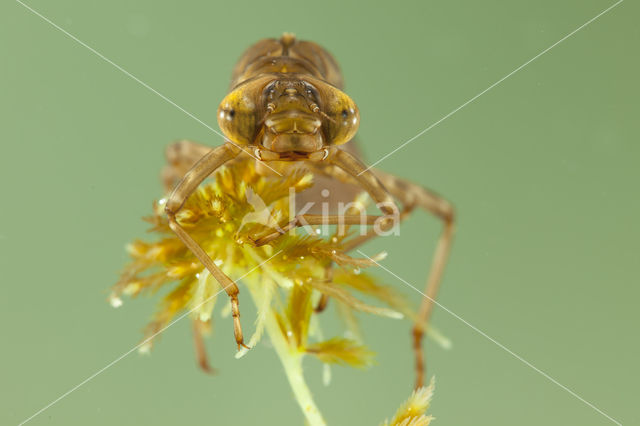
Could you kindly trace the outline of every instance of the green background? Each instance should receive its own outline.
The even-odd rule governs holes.
[[[380,164],[382,168],[431,187],[454,202],[459,212],[458,232],[440,299],[442,304],[620,422],[640,425],[637,407],[640,348],[638,329],[640,235],[638,190],[639,7],[627,0]],[[163,148],[174,139],[188,138],[216,146],[219,137],[17,3],[8,0],[0,5],[0,115],[1,119],[0,304],[0,424],[17,424],[135,346],[157,299],[128,300],[116,311],[106,303],[107,292],[126,260],[125,243],[146,233],[141,219],[161,192],[158,175],[164,161]],[[367,3],[280,1],[247,2],[57,1],[31,0],[32,7],[204,121],[214,125],[217,104],[226,92],[231,68],[243,49],[258,39],[290,31],[326,46],[338,58],[346,77],[347,91],[361,107],[361,138],[366,160],[373,162],[613,4],[609,1],[448,1]],[[221,320],[207,345],[218,376],[207,376],[195,368],[188,321],[183,321],[166,331],[150,357],[132,353],[32,420],[30,424],[83,425],[142,424],[291,425],[303,423],[275,354],[266,341],[241,360],[235,360],[230,320]],[[438,378],[432,410],[437,425],[605,425],[614,423],[440,308],[435,311],[434,323],[454,342],[450,351],[428,342],[430,372]],[[375,425],[392,414],[409,393],[413,379],[408,323],[361,316],[367,343],[378,353],[376,366],[366,372],[334,367],[332,386],[322,387],[320,366],[310,359],[306,376],[330,425]],[[370,243],[365,252],[389,251],[385,266],[415,286],[422,286],[439,227],[437,220],[419,212],[402,229],[401,236]],[[378,276],[418,302],[420,295],[380,269]],[[252,306],[245,298],[243,323],[251,330]],[[332,309],[325,320],[335,322]]]

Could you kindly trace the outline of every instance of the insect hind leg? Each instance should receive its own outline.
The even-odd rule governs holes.
[[[422,342],[425,330],[429,323],[433,308],[434,302],[438,292],[450,250],[454,228],[454,208],[448,201],[425,188],[413,183],[381,171],[373,170],[376,176],[393,197],[402,204],[400,219],[402,221],[409,217],[415,208],[420,208],[429,212],[442,220],[443,230],[441,234],[432,260],[431,267],[424,292],[425,296],[420,305],[412,332],[412,344],[415,356],[416,380],[415,388],[423,387],[426,368]],[[369,232],[353,239],[345,245],[346,251],[351,251],[379,235],[370,229]]]
[[[420,305],[412,332],[416,366],[416,388],[424,386],[425,364],[422,343],[425,327],[428,326],[449,254],[454,232],[455,214],[453,206],[445,199],[423,187],[390,174],[375,170],[374,173],[391,194],[405,206],[413,206],[421,208],[433,214],[442,221],[443,227],[431,262],[431,266],[425,287],[423,300]]]
[[[185,139],[173,143],[168,146],[165,151],[165,155],[167,162],[161,173],[161,177],[164,187],[166,193],[170,192],[175,186],[198,161],[211,151],[211,147],[204,145]]]

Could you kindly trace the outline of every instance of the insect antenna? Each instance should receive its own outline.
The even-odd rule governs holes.
[[[265,112],[262,116],[260,120],[258,121],[257,126],[262,126],[264,123],[268,115],[272,113],[275,108],[275,106],[271,103],[269,103]]]
[[[323,117],[327,119],[333,123],[336,123],[335,119],[334,119],[322,111],[316,103],[312,103],[310,106],[311,110],[315,113],[317,113],[321,115]]]
[[[323,111],[319,110],[319,114],[333,123],[336,123],[336,120],[331,117],[325,113]]]

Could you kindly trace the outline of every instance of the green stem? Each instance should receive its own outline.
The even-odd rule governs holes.
[[[270,310],[265,321],[265,329],[284,368],[288,380],[297,401],[310,426],[326,426],[326,423],[314,401],[310,391],[305,381],[302,366],[303,353],[290,347],[289,343],[283,335],[273,310]],[[257,306],[259,302],[256,298],[256,293],[250,288],[254,286],[249,285],[252,296]]]

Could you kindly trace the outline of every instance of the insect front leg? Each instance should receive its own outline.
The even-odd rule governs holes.
[[[299,227],[303,227],[317,225],[368,225],[372,226],[375,225],[382,229],[386,230],[388,226],[386,222],[387,216],[367,215],[320,215],[304,214],[295,216],[293,220],[281,226],[278,226],[278,229],[264,236],[256,238],[253,243],[257,246],[261,246],[270,242],[293,229]]]
[[[369,194],[383,214],[383,216],[346,214],[336,215],[318,215],[308,214],[298,215],[291,221],[283,226],[279,226],[277,230],[265,236],[257,238],[254,243],[258,245],[263,245],[273,240],[292,229],[309,225],[376,225],[382,232],[390,229],[395,223],[399,211],[393,199],[373,173],[363,164],[352,155],[343,150],[334,148],[327,157],[327,161],[341,169],[353,178],[359,186]],[[329,176],[340,179],[339,173],[330,168],[325,171]]]
[[[169,197],[165,205],[165,212],[168,218],[170,227],[179,238],[208,270],[230,297],[234,327],[234,335],[238,348],[247,347],[244,343],[240,319],[238,295],[239,291],[237,286],[212,260],[200,245],[180,226],[175,217],[194,190],[212,173],[223,164],[237,156],[242,151],[232,144],[228,143],[212,150],[196,163],[186,174],[178,184]]]
[[[345,253],[351,251],[364,244],[375,237],[379,236],[379,233],[373,229],[369,229],[368,232],[363,235],[358,236],[351,239],[344,244]],[[398,224],[408,218],[414,210],[416,206],[410,205],[404,207],[400,210]]]

